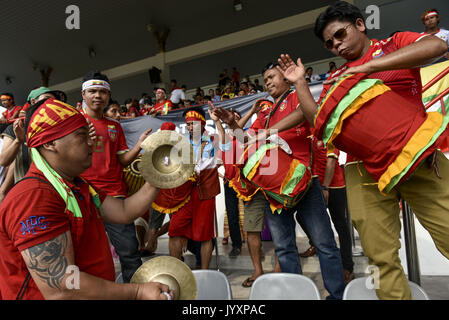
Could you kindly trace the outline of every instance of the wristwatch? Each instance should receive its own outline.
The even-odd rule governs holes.
[[[324,186],[322,186],[322,190],[329,191],[328,187]]]

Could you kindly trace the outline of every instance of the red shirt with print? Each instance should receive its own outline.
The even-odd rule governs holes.
[[[292,156],[298,160],[307,167],[310,167],[311,155],[310,139],[308,138],[311,134],[311,130],[309,122],[305,121],[295,127],[277,134],[288,143],[292,152]],[[292,91],[282,102],[271,118],[268,126],[271,127],[299,107],[298,97],[296,91]],[[265,129],[267,120],[272,109],[271,108],[267,108],[260,111],[258,117],[251,127],[254,130]],[[276,108],[274,104],[272,108]]]
[[[372,79],[380,79],[393,91],[399,94],[410,102],[410,106],[423,110],[424,106],[422,100],[422,85],[421,81],[420,68],[411,69],[389,70],[371,74],[368,77]],[[397,32],[391,37],[384,40],[373,39],[368,50],[362,57],[357,60],[348,62],[343,65],[333,73],[329,78],[337,77],[348,68],[364,64],[374,59],[382,57],[409,45],[421,39],[426,36],[419,33],[409,32]],[[320,102],[332,85],[325,85],[321,94],[319,101]],[[352,156],[348,154],[347,163],[355,160]]]
[[[25,177],[37,177],[41,179],[27,179],[19,183],[10,191],[0,207],[0,298],[14,301],[29,271],[20,252],[53,239],[70,230],[73,243],[74,261],[80,271],[106,280],[115,281],[115,271],[107,237],[100,212],[91,200],[89,185],[80,179],[75,179],[73,184],[66,182],[73,192],[76,198],[82,214],[82,218],[76,218],[70,213],[66,213],[66,204],[54,188],[33,163]],[[35,282],[31,279],[23,297],[24,300],[39,300],[44,299]],[[100,201],[103,202],[106,197],[105,193],[99,192]]]
[[[328,153],[327,147],[326,149],[323,143],[321,143],[315,137],[312,141],[312,157],[313,161],[312,166],[312,176],[317,176],[319,179],[322,186],[324,183],[325,172],[327,164],[327,160],[330,156],[337,159],[335,166],[334,175],[332,180],[330,184],[329,183],[329,188],[340,188],[345,187],[345,183],[344,174],[342,169],[339,164],[338,160],[339,154],[339,150],[335,149],[332,153]]]
[[[166,108],[169,112],[173,107],[173,103],[170,101],[172,100],[165,100],[165,101],[155,104],[154,109],[156,112],[157,113],[161,113],[162,116],[164,113],[164,109]]]
[[[22,106],[16,106],[11,109],[9,109],[5,110],[2,114],[5,119],[10,120],[16,112],[18,113],[22,110]]]
[[[123,177],[123,168],[118,160],[118,155],[129,151],[123,130],[119,122],[108,118],[104,118],[100,120],[94,119],[83,112],[83,115],[91,121],[94,125],[97,137],[93,149],[92,166],[84,172],[81,176],[92,184],[96,188],[103,191],[112,196],[120,196],[125,197],[127,194],[127,187]]]

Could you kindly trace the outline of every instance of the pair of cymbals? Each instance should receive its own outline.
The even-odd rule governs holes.
[[[160,282],[168,286],[170,290],[173,290],[174,294],[174,300],[195,300],[197,296],[197,286],[195,277],[192,271],[185,263],[180,260],[170,256],[161,256],[149,260],[143,264],[138,269],[133,276],[130,282],[135,283]]]
[[[193,176],[195,168],[193,147],[188,139],[174,131],[164,130],[151,135],[142,143],[142,147],[145,151],[141,161],[138,166],[143,178],[152,185],[161,189],[170,189],[178,187],[185,183],[189,178]]]

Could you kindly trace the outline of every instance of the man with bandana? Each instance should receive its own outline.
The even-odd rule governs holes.
[[[88,182],[78,176],[92,165],[92,142],[86,120],[74,107],[53,98],[37,103],[33,108],[35,111],[27,122],[27,144],[31,151],[33,162],[25,178],[12,189],[0,207],[0,297],[7,300],[20,299],[34,300],[49,299],[166,299],[174,297],[167,286],[159,283],[135,284],[119,284],[114,282],[115,276],[114,265],[102,221],[125,224],[130,223],[148,209],[158,193],[158,189],[147,183],[135,195],[123,201],[106,195],[106,193],[91,186]]]
[[[123,168],[127,167],[139,154],[141,150],[140,145],[152,130],[145,131],[140,137],[136,145],[130,151],[127,146],[123,130],[119,122],[104,117],[103,110],[107,105],[111,97],[109,79],[98,71],[91,71],[85,76],[82,87],[82,96],[86,106],[81,113],[94,125],[97,137],[93,149],[92,166],[80,176],[89,181],[95,188],[105,191],[107,195],[123,199],[127,196],[127,188],[123,176]],[[111,242],[120,258],[124,283],[129,282],[132,276],[142,263],[138,248],[138,242],[136,236],[134,223],[132,222],[126,225],[105,223],[105,227]]]
[[[187,240],[191,240],[201,242],[201,269],[208,269],[211,258],[213,247],[212,239],[214,238],[215,198],[220,192],[220,187],[215,152],[214,143],[205,130],[206,121],[203,109],[199,107],[195,107],[185,111],[183,115],[185,118],[190,137],[190,141],[194,149],[195,169],[195,181],[190,196],[190,201],[172,215],[169,228],[169,250],[171,256],[181,259],[182,253],[187,244]]]
[[[166,115],[169,111],[173,109],[173,104],[166,96],[166,90],[163,88],[158,88],[156,91],[156,103],[152,109],[149,113],[149,115],[153,115],[154,117],[159,114],[162,115]]]
[[[445,41],[449,46],[449,30],[444,29],[439,27],[440,18],[439,13],[436,9],[431,9],[425,11],[421,16],[421,20],[425,27],[425,31],[421,34],[433,35]],[[445,54],[445,58],[449,60],[449,52]]]

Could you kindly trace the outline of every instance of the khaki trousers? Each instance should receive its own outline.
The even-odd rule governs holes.
[[[364,253],[369,259],[369,264],[377,266],[379,271],[379,287],[376,292],[379,299],[412,299],[409,285],[399,258],[401,221],[400,216],[399,200],[403,199],[407,202],[422,225],[430,234],[437,248],[449,260],[449,162],[443,154],[438,151],[438,162],[440,178],[436,174],[434,168],[429,168],[426,162],[422,163],[409,178],[386,195],[382,195],[377,188],[377,183],[369,176],[362,163],[347,165],[345,172],[348,196],[348,202],[352,221],[359,234]]]

